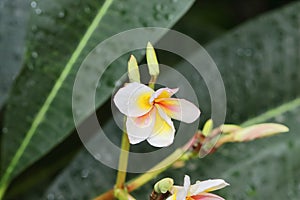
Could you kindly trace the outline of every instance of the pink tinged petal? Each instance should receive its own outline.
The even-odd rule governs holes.
[[[213,179],[211,180],[201,181],[197,181],[196,184],[192,185],[190,188],[191,195],[197,195],[203,192],[208,192],[220,189],[225,187],[229,185],[229,184],[224,181],[225,180],[219,179]]]
[[[130,117],[136,117],[141,116],[145,114],[150,111],[153,106],[149,102],[149,100],[151,96],[154,92],[152,89],[142,84],[135,82],[131,83],[129,83],[124,87],[120,89],[119,90],[116,94],[114,98],[114,101],[117,107],[120,111],[122,113]]]
[[[217,195],[208,193],[203,193],[203,194],[191,196],[192,199],[195,200],[223,200],[225,199]]]
[[[156,103],[157,104],[162,107],[165,112],[170,117],[174,119],[182,121],[187,123],[191,123],[198,119],[200,115],[200,111],[198,107],[197,107],[192,103],[184,99],[168,98],[164,98],[166,99],[158,99]]]
[[[175,129],[173,123],[169,117],[164,114],[161,110],[158,110],[157,109],[157,106],[154,110],[157,110],[155,118],[154,125],[154,127],[150,136],[147,140],[152,146],[159,147],[163,147],[168,146],[173,143],[175,134]]]
[[[153,110],[151,110],[147,113],[146,114],[139,117],[132,118],[134,123],[136,124],[136,126],[143,128],[143,127],[147,127],[152,123],[154,119],[153,119],[155,116],[155,110],[151,109]]]
[[[263,123],[265,124],[252,125],[254,126],[247,127],[237,131],[234,134],[234,139],[232,140],[241,142],[244,141],[250,141],[259,138],[267,137],[272,135],[289,131],[288,127],[285,126],[280,124],[270,123]]]
[[[154,125],[155,110],[153,108],[150,112],[140,117],[135,118],[131,117],[128,117],[126,121],[126,128],[130,144],[136,144],[141,142],[145,140],[149,137],[152,132]]]
[[[231,133],[242,129],[240,126],[232,124],[223,124],[225,125],[221,125],[220,128],[222,132],[222,133],[227,134],[231,134]]]
[[[178,92],[179,88],[172,89],[168,88],[163,88],[159,89],[153,93],[150,99],[150,102],[152,102],[156,99],[166,98],[170,98],[173,95]]]

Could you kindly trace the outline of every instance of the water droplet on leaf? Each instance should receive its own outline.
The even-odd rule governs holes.
[[[58,13],[58,17],[60,18],[64,18],[65,17],[65,13],[62,11]]]
[[[89,13],[90,13],[91,10],[90,7],[89,8],[88,6],[84,8],[84,12]]]
[[[83,169],[81,172],[81,177],[83,178],[87,178],[89,175],[90,171],[87,169]]]
[[[2,133],[5,134],[8,132],[8,128],[4,127],[2,129]]]
[[[162,9],[162,5],[161,4],[157,4],[155,7],[155,8],[157,11],[161,11]]]
[[[49,193],[47,196],[47,200],[54,200],[55,199],[55,195],[53,193]]]
[[[115,82],[115,87],[120,87],[122,84],[122,82],[123,81],[119,80]]]
[[[43,12],[42,11],[40,8],[36,8],[38,9],[35,9],[35,13],[38,15],[39,15]]]
[[[37,2],[36,1],[32,1],[30,5],[31,5],[32,8],[36,8],[37,4]]]
[[[38,57],[38,53],[34,51],[31,53],[32,58],[37,58]]]
[[[99,160],[102,158],[101,154],[97,153],[95,156],[96,159]]]

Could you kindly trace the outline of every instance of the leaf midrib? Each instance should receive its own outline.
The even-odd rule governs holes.
[[[250,119],[242,123],[241,126],[245,127],[251,125],[268,121],[268,120],[273,118],[279,115],[295,109],[300,106],[300,97],[297,98],[281,105],[275,108],[269,110],[264,113],[261,114],[256,117]]]
[[[41,108],[35,117],[31,126],[25,135],[25,137],[5,171],[3,176],[0,182],[0,198],[1,200],[7,187],[10,181],[10,177],[12,173],[17,165],[25,150],[36,132],[37,129],[43,120],[50,106],[57,94],[68,75],[73,67],[75,63],[85,47],[87,43],[96,29],[98,25],[104,16],[114,0],[106,0],[103,4],[99,9],[96,16],[81,39],[78,45],[75,50],[72,54],[70,58],[56,82]]]

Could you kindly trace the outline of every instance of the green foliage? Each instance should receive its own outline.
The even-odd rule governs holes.
[[[300,164],[297,153],[300,149],[299,124],[299,100],[286,110],[273,109],[284,104],[288,105],[299,96],[300,75],[299,73],[300,57],[299,13],[300,3],[298,2],[260,17],[241,26],[206,46],[206,48],[218,66],[225,84],[228,102],[227,123],[241,123],[269,110],[274,110],[268,117],[256,118],[256,122],[270,121],[284,123],[290,128],[290,133],[245,144],[237,144],[227,145],[215,154],[196,161],[189,162],[185,169],[175,169],[163,174],[158,178],[173,177],[176,183],[181,183],[184,175],[189,174],[193,180],[211,178],[223,178],[232,185],[219,193],[229,199],[299,199],[299,181],[300,175],[298,171]],[[62,142],[74,129],[71,102],[72,89],[76,73],[81,63],[88,53],[97,44],[112,35],[128,29],[143,26],[154,26],[171,27],[191,5],[192,0],[169,1],[166,7],[160,0],[139,2],[134,0],[124,1],[119,0],[105,1],[88,0],[84,1],[58,0],[46,0],[31,4],[32,8],[23,69],[15,82],[10,96],[7,102],[2,139],[1,161],[2,165],[1,178],[10,164],[17,151],[20,155],[6,180],[2,183],[2,187]],[[116,172],[101,164],[83,149],[69,165],[57,177],[42,197],[50,199],[89,199],[113,187]],[[124,57],[113,64],[102,79],[101,87],[97,88],[97,106],[101,107],[109,97],[115,85],[115,81],[125,72],[128,57]],[[197,93],[202,114],[201,122],[209,118],[210,109],[209,94],[203,82],[185,62],[176,66],[176,69],[186,76]],[[110,119],[103,128],[111,133],[110,139],[119,143],[120,131]],[[137,199],[146,199],[154,185],[148,184],[135,193]],[[96,28],[89,37],[83,37],[95,18],[101,11],[102,17]],[[24,197],[28,199],[41,199],[40,194]],[[76,53],[76,47],[83,40],[84,47]],[[63,71],[67,72],[66,80],[60,76]],[[80,113],[82,121],[89,113]],[[164,79],[175,79],[162,73]],[[56,92],[52,89],[55,84],[59,84]],[[99,66],[90,70],[102,70]],[[23,143],[25,149],[18,149]],[[107,5],[105,10],[102,5]]]
[[[247,120],[249,116],[256,116],[269,110],[273,110],[272,115],[262,120],[284,123],[290,128],[290,133],[244,144],[232,144],[220,149],[218,153],[200,160],[192,161],[183,169],[166,172],[159,178],[168,177],[174,178],[176,183],[181,183],[184,174],[189,174],[193,180],[212,178],[223,178],[232,185],[225,190],[221,194],[229,199],[264,199],[272,197],[272,199],[281,199],[285,196],[295,200],[300,197],[297,189],[298,181],[293,176],[298,176],[297,168],[300,164],[297,154],[300,139],[298,134],[299,128],[299,105],[298,101],[282,113],[282,109],[273,109],[284,103],[288,104],[299,95],[297,87],[300,83],[299,66],[300,59],[297,53],[299,49],[298,43],[300,38],[296,32],[299,27],[293,25],[298,21],[300,3],[296,3],[282,9],[260,17],[240,27],[221,38],[208,45],[207,49],[219,66],[226,88],[228,103],[228,120],[232,122],[241,122]],[[114,184],[114,178],[106,174],[111,171],[93,159],[87,152],[83,151],[56,180],[45,195],[62,196],[73,198],[94,197],[97,193],[101,193]],[[210,103],[205,101],[206,95],[204,86],[199,85],[199,80],[193,78],[190,71],[183,64],[175,67],[189,78],[193,85],[197,85],[198,96],[201,109]],[[145,199],[153,185],[149,184],[135,193],[137,199]],[[106,124],[106,129],[112,132],[116,131],[114,123]],[[205,110],[202,120],[209,117]],[[78,183],[83,186],[78,190]],[[263,122],[256,119],[256,123]],[[82,172],[86,172],[85,177]]]
[[[145,26],[157,26],[168,27],[174,24],[190,6],[193,1],[187,0],[176,2],[170,1],[167,8],[158,1],[150,1],[137,5],[137,1],[124,1],[116,0],[98,1],[94,0],[82,1],[61,0],[54,1],[45,1],[31,2],[31,14],[24,68],[15,83],[8,101],[4,124],[5,133],[2,138],[3,145],[1,153],[2,170],[1,189],[5,188],[9,181],[48,152],[67,137],[74,128],[74,124],[71,107],[72,103],[72,90],[76,73],[82,61],[95,46],[108,37],[125,30]],[[102,80],[101,86],[97,90],[97,106],[102,105],[109,97],[115,85],[115,82],[127,69],[115,70],[119,66],[127,62],[127,57],[110,68]],[[89,113],[80,113],[82,119],[87,117]],[[102,70],[101,66],[95,66],[91,70]],[[158,13],[158,9],[164,8],[162,12]]]
[[[0,22],[1,26],[0,33],[0,58],[1,62],[0,71],[0,108],[1,108],[8,95],[10,89],[14,79],[17,75],[21,67],[23,56],[24,46],[25,40],[26,28],[29,12],[29,8],[26,1],[18,0],[12,1],[6,0],[2,0],[0,8]]]

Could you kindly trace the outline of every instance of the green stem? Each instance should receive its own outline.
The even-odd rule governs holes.
[[[114,196],[120,200],[135,200],[135,198],[134,198],[130,195],[127,193],[128,192],[122,189],[115,189],[114,194]]]
[[[137,189],[142,186],[146,183],[153,179],[161,173],[165,171],[167,169],[172,166],[172,164],[180,158],[184,153],[187,149],[185,144],[185,146],[176,150],[166,158],[158,164],[153,167],[145,173],[132,180],[125,184],[125,189],[127,189],[127,192],[131,192]],[[93,199],[96,200],[112,200],[114,196],[114,191],[110,190],[106,192],[95,198]]]
[[[8,186],[7,184],[2,184],[1,182],[0,194],[0,198],[1,200],[4,196],[6,190]]]
[[[119,158],[118,171],[115,188],[119,189],[123,189],[126,178],[127,169],[129,152],[130,146],[129,140],[126,132],[124,131],[123,133],[122,140],[120,156]]]
[[[149,87],[152,89],[156,88],[155,87],[155,83],[151,82],[149,82]]]

